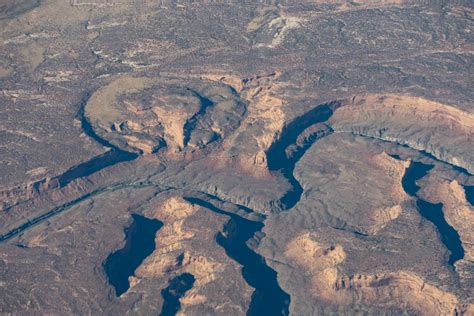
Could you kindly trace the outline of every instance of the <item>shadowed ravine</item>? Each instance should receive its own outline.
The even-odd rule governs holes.
[[[412,162],[406,171],[402,181],[402,186],[406,193],[415,198],[418,211],[424,218],[435,225],[440,236],[442,242],[450,252],[448,263],[453,266],[456,261],[464,258],[464,252],[459,235],[456,230],[447,223],[444,217],[443,210],[443,205],[440,203],[434,204],[418,198],[417,193],[420,188],[415,182],[425,176],[434,166],[425,164],[418,162]]]
[[[193,275],[189,273],[184,273],[173,278],[169,281],[169,285],[160,292],[164,300],[162,310],[159,316],[174,316],[179,310],[181,306],[180,299],[190,289],[191,289],[195,281],[195,279]]]
[[[117,297],[127,291],[130,286],[128,278],[133,275],[136,269],[143,261],[147,257],[155,250],[155,238],[156,232],[164,225],[161,221],[154,219],[149,219],[139,215],[132,214],[133,221],[130,226],[125,229],[125,238],[126,242],[123,248],[114,252],[107,257],[103,264],[106,273],[110,283],[115,289]]]
[[[199,111],[192,116],[185,124],[183,130],[184,130],[183,145],[187,145],[191,138],[191,132],[195,129],[196,125],[198,122],[199,118],[205,114],[207,109],[215,104],[212,101],[205,97],[195,91],[188,89],[190,91],[200,100],[200,107]]]
[[[195,198],[188,197],[184,198],[189,202],[206,208],[216,213],[228,216],[232,219],[226,224],[225,231],[225,235],[220,233],[216,237],[217,242],[224,248],[228,256],[238,262],[242,267],[242,274],[246,282],[255,289],[247,315],[288,315],[289,312],[290,296],[281,289],[277,281],[277,276],[276,272],[266,265],[265,259],[250,248],[247,243],[255,234],[262,229],[264,225],[262,223],[249,220],[220,209],[208,202]]]
[[[264,258],[249,247],[246,243],[265,226],[262,222],[249,220],[232,213],[220,209],[208,202],[195,198],[185,198],[191,203],[202,206],[216,213],[229,216],[230,220],[226,225],[224,234],[219,233],[216,237],[218,244],[224,248],[228,256],[242,265],[242,275],[246,282],[255,289],[247,315],[289,315],[290,296],[281,289],[277,280],[277,273],[267,265]],[[320,138],[333,132],[328,125],[325,134],[314,133],[307,136],[302,144],[298,144],[300,135],[308,128],[316,124],[326,122],[340,105],[339,100],[320,105],[292,121],[284,127],[278,140],[271,145],[267,152],[267,163],[270,171],[281,172],[293,187],[279,201],[279,208],[286,211],[296,205],[302,196],[303,189],[293,174],[296,164],[310,147]],[[132,215],[133,223],[125,229],[126,241],[124,248],[113,252],[103,263],[106,273],[118,297],[129,289],[128,277],[134,274],[136,269],[155,248],[154,239],[157,231],[162,227],[163,223],[137,215]],[[452,265],[465,256],[458,233],[445,221],[441,204],[433,204],[417,198],[418,187],[416,181],[424,176],[433,166],[413,162],[403,178],[402,185],[406,192],[417,199],[417,206],[421,215],[437,227],[441,240],[451,253],[448,263]],[[87,176],[117,163],[138,158],[137,154],[123,151],[98,136],[81,111],[82,127],[86,134],[102,145],[112,149],[108,152],[76,166],[57,177],[61,187],[80,177]],[[161,292],[165,301],[161,315],[174,315],[179,309],[179,298],[192,287],[195,279],[192,275],[183,274],[170,280],[169,286]],[[30,227],[62,212],[66,209],[99,192],[99,190],[54,209],[0,236],[0,241],[4,241],[20,233]],[[202,106],[200,111],[186,123],[186,131],[193,130],[199,118],[213,102],[202,98]],[[472,187],[465,187],[468,200],[472,203]],[[288,147],[298,145],[291,155],[287,153]],[[191,135],[189,131],[184,139],[188,142]],[[254,213],[249,208],[242,208],[247,213]],[[81,101],[85,104],[87,97]]]
[[[292,187],[279,201],[280,206],[285,210],[293,207],[300,199],[303,190],[300,184],[293,174],[297,162],[318,138],[316,137],[309,137],[306,143],[289,157],[285,150],[291,145],[295,144],[300,134],[309,127],[315,124],[327,121],[331,116],[336,108],[340,106],[340,101],[334,101],[329,103],[323,104],[318,106],[294,120],[284,127],[278,140],[271,145],[267,152],[267,163],[270,171],[280,171],[290,183]]]
[[[464,186],[465,193],[467,201],[473,206],[474,206],[474,186]]]
[[[124,151],[115,146],[97,135],[94,131],[90,123],[84,115],[84,108],[91,94],[86,93],[80,103],[80,107],[81,109],[78,115],[81,121],[81,126],[85,134],[101,145],[110,149],[111,150],[90,160],[73,167],[57,177],[59,184],[62,187],[66,185],[75,179],[91,175],[91,174],[120,162],[129,161],[137,158],[139,154]]]

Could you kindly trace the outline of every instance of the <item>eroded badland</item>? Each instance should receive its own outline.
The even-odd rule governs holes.
[[[2,0],[0,10],[0,312],[8,314],[285,315],[361,314],[474,315],[474,196],[474,112],[472,103],[473,9],[471,1],[275,1],[271,3],[90,0]]]

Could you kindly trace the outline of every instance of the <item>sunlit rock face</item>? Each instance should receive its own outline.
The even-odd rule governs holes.
[[[105,315],[386,315],[472,315],[474,306],[473,208],[474,122],[472,100],[472,7],[468,1],[363,0],[271,1],[233,1],[51,0],[2,0],[0,10],[0,314]]]

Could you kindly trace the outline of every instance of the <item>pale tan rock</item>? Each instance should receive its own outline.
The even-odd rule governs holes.
[[[167,199],[163,206],[163,207],[155,209],[154,214],[158,219],[162,215],[166,221],[186,218],[187,217],[195,212],[196,212],[196,207],[190,203],[179,197],[172,197]]]
[[[283,109],[285,102],[279,92],[281,85],[275,82],[281,74],[278,72],[273,73],[258,75],[242,80],[243,86],[238,88],[242,96],[248,103],[248,115],[234,134],[223,144],[226,149],[240,133],[246,133],[249,128],[253,123],[258,122],[263,123],[263,130],[253,137],[258,147],[258,151],[245,154],[240,154],[238,159],[233,161],[240,164],[240,168],[257,176],[268,176],[266,163],[266,159],[261,156],[270,146],[276,138],[277,134],[282,130],[285,122],[285,115]]]
[[[401,201],[407,199],[408,197],[401,184],[401,183],[406,171],[410,164],[410,161],[406,161],[398,160],[390,156],[387,153],[383,152],[378,154],[373,157],[375,164],[385,171],[386,175],[393,181],[394,185],[392,185],[390,192],[387,193],[396,200]]]
[[[92,95],[85,108],[85,116],[97,123],[101,127],[107,130],[118,120],[122,120],[123,116],[120,110],[117,106],[116,101],[117,97],[127,91],[133,91],[142,90],[153,85],[153,80],[149,78],[128,76],[122,76],[113,81],[108,85],[101,88]]]
[[[359,305],[376,306],[381,308],[394,307],[415,310],[423,315],[452,315],[463,308],[454,294],[442,290],[426,282],[420,277],[410,271],[400,271],[372,274],[360,274],[348,276],[340,272],[340,265],[348,259],[341,245],[325,246],[314,240],[315,236],[309,233],[304,233],[288,243],[285,256],[300,267],[311,279],[309,290],[313,297],[326,303],[338,305]]]
[[[171,146],[173,146],[180,150],[184,147],[184,125],[187,119],[191,117],[193,113],[189,113],[171,109],[167,108],[155,107],[151,110],[158,116],[164,127],[167,138],[167,142]]]
[[[344,276],[338,277],[331,289],[332,295],[327,295],[328,300],[331,301],[331,297],[342,295],[345,300],[336,300],[337,303],[373,305],[384,307],[394,306],[404,309],[413,309],[424,315],[453,315],[458,307],[459,302],[457,298],[454,294],[443,291],[432,285],[428,284],[421,278],[410,272],[401,271],[399,272],[392,272],[380,275],[357,275],[348,277]]]
[[[127,135],[123,135],[124,138],[127,142],[130,147],[133,147],[138,149],[142,151],[147,154],[151,154],[153,151],[155,144],[151,141],[141,139],[135,136]]]
[[[343,249],[340,245],[325,247],[314,240],[310,233],[304,233],[294,239],[289,243],[284,255],[296,262],[301,267],[310,272],[318,271],[327,267],[332,267],[344,261],[346,257],[346,255]]]

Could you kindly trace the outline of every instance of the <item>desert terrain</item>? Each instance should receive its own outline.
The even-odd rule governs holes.
[[[474,315],[474,158],[473,55],[474,7],[471,1],[356,0],[274,1],[270,2],[138,0],[2,0],[0,10],[0,313],[8,315],[329,315]]]

